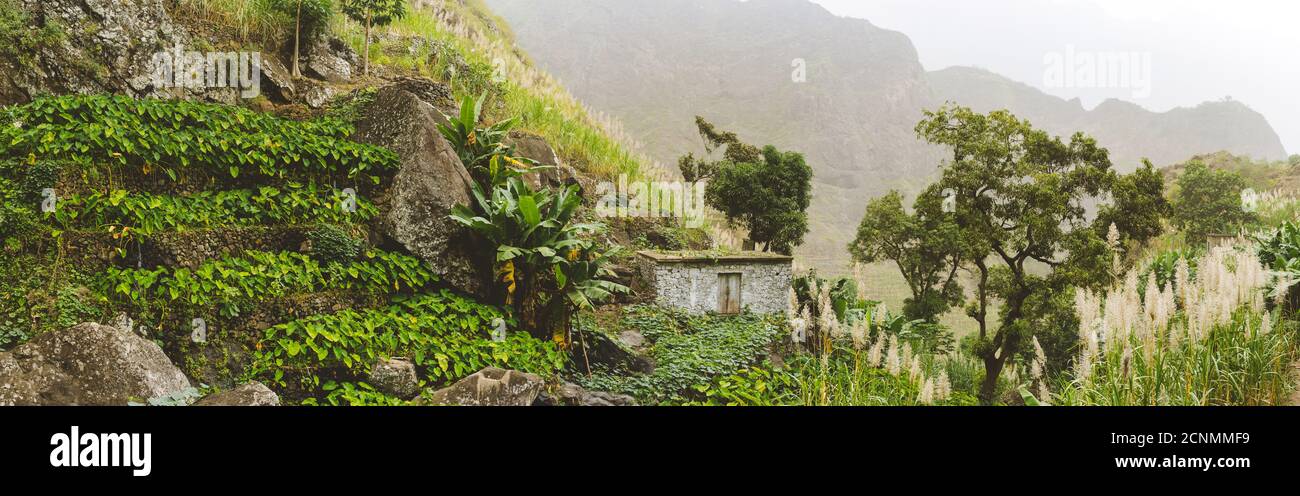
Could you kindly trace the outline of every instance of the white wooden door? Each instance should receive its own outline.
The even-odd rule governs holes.
[[[718,312],[721,314],[739,314],[742,308],[741,281],[741,273],[724,273],[719,275],[718,286]]]

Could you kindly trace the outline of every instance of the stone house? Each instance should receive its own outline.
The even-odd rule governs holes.
[[[735,314],[747,309],[753,313],[768,314],[785,312],[793,271],[793,257],[759,252],[744,252],[732,253],[640,251],[638,255],[642,275],[655,302],[661,306],[680,308],[692,313],[708,313]]]

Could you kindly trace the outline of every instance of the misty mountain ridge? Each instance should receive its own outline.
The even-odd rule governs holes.
[[[1262,115],[1240,102],[1230,100],[1206,102],[1192,108],[1182,107],[1163,112],[1152,112],[1134,103],[1116,99],[1107,99],[1091,110],[1085,109],[1079,99],[1066,100],[983,69],[964,67],[953,67],[927,73],[935,94],[980,112],[1007,109],[1052,134],[1066,136],[1078,131],[1089,134],[1110,150],[1112,162],[1121,170],[1130,170],[1144,158],[1160,165],[1176,164],[1193,156],[1223,151],[1266,160],[1284,160],[1287,155],[1279,137]]]
[[[1118,170],[1133,171],[1144,157],[1158,164],[1175,164],[1195,155],[1222,151],[1269,160],[1286,158],[1281,141],[1262,115],[1237,102],[1215,102],[1157,113],[1128,102],[1109,100],[1088,111],[1076,100],[1065,100],[982,69],[954,67],[928,73],[921,64],[916,48],[906,34],[877,27],[866,20],[837,16],[806,0],[662,0],[651,2],[636,0],[488,0],[489,5],[512,25],[522,48],[585,103],[620,120],[627,131],[646,146],[645,153],[664,164],[674,164],[680,155],[703,152],[692,119],[698,114],[750,143],[802,152],[815,171],[813,204],[809,211],[811,231],[799,253],[805,261],[829,268],[841,267],[866,201],[893,188],[914,193],[935,178],[947,151],[918,140],[913,129],[924,113],[949,101],[983,112],[1005,108],[1052,134],[1067,136],[1077,131],[1089,133],[1108,149]],[[794,82],[795,61],[806,63],[807,82]]]

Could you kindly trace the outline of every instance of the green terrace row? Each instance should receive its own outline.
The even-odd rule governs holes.
[[[392,151],[347,140],[353,131],[351,125],[338,119],[323,118],[311,121],[292,121],[236,107],[189,102],[98,95],[42,97],[28,104],[0,109],[0,157],[23,160],[68,160],[87,168],[98,163],[139,168],[147,173],[157,170],[175,180],[182,169],[201,166],[208,172],[238,178],[242,173],[282,179],[305,174],[335,174],[346,172],[348,178],[378,180],[377,173],[394,168],[398,161]]]
[[[114,228],[130,237],[147,236],[155,233],[238,226],[315,224],[322,223],[351,225],[367,222],[378,213],[373,204],[361,197],[332,188],[322,188],[313,183],[291,183],[281,188],[271,187],[200,193],[180,196],[129,193],[121,189],[108,193],[96,192],[59,199],[55,210],[44,215],[59,230]]]
[[[497,308],[477,303],[444,290],[440,293],[422,295],[396,303],[386,308],[363,311],[349,310],[327,315],[318,315],[274,326],[267,329],[249,370],[250,377],[299,393],[309,405],[341,389],[355,389],[354,382],[364,379],[373,363],[383,358],[408,357],[417,367],[424,386],[437,386],[457,380],[488,366],[497,366],[551,377],[563,367],[566,358],[552,342],[539,340],[524,332],[504,332],[513,323]],[[502,339],[493,339],[492,332],[503,332]]]
[[[306,255],[291,252],[275,253],[249,251],[240,256],[210,261],[192,270],[185,268],[127,269],[110,268],[98,277],[102,292],[114,303],[131,307],[139,318],[170,312],[216,308],[219,316],[227,318],[236,317],[259,301],[296,294],[338,290],[357,290],[376,294],[415,293],[426,289],[438,279],[421,260],[400,254],[369,250],[357,260],[322,262]]]

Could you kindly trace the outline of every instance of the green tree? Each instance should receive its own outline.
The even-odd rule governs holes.
[[[292,64],[291,72],[293,77],[301,77],[300,62],[301,40],[304,37],[310,38],[324,31],[328,26],[329,21],[334,12],[333,0],[271,0],[272,8],[295,19]]]
[[[1111,281],[1107,266],[1111,255],[1102,239],[1089,223],[1084,203],[1110,192],[1116,179],[1106,150],[1085,134],[1077,133],[1067,143],[1002,110],[983,115],[966,108],[947,105],[936,111],[928,111],[916,129],[919,137],[952,150],[951,158],[942,167],[942,178],[930,189],[949,192],[954,199],[952,216],[960,231],[963,248],[977,278],[974,300],[967,306],[967,314],[978,322],[978,333],[972,352],[984,362],[985,376],[978,393],[983,403],[993,403],[999,376],[1009,360],[1031,345],[1041,308],[1049,310],[1053,306],[1037,303],[1070,286],[1098,287]],[[995,299],[1001,303],[996,320],[991,319],[990,304]],[[1044,269],[1030,270],[1033,263]]]
[[[1043,349],[1046,360],[1045,376],[1052,377],[1062,372],[1070,370],[1079,351],[1079,319],[1075,306],[1075,288],[1063,285],[1054,288],[1050,291],[1037,292],[1025,301],[1026,314],[1029,318],[1029,326],[1034,329],[1033,337],[1037,339]],[[1028,363],[1034,358],[1034,349],[1031,345],[1022,347],[1019,353],[1019,357],[1022,363]],[[1038,399],[1048,401],[1047,397]]]
[[[867,264],[883,261],[893,261],[908,284],[911,296],[904,301],[904,315],[910,320],[923,320],[933,323],[953,305],[960,304],[963,295],[957,279],[963,261],[959,228],[942,209],[942,199],[937,199],[932,189],[916,200],[916,214],[908,214],[903,207],[903,196],[896,190],[869,203],[854,240],[848,247],[854,261]]]
[[[753,162],[727,163],[719,168],[705,190],[705,203],[725,214],[729,223],[742,225],[747,228],[749,241],[762,245],[765,251],[789,254],[801,243],[808,230],[806,210],[810,204],[812,171],[800,153],[782,152],[770,145],[762,149],[760,156]]]
[[[1290,155],[1288,162],[1292,167],[1300,166],[1300,154]]]
[[[1245,179],[1238,173],[1224,170],[1212,170],[1201,161],[1190,162],[1183,174],[1178,178],[1172,206],[1172,220],[1175,226],[1184,232],[1186,240],[1195,246],[1204,243],[1209,234],[1236,234],[1243,228],[1258,220],[1256,215],[1244,207],[1241,194],[1246,187]]]
[[[1141,245],[1163,233],[1162,220],[1170,215],[1171,207],[1164,194],[1164,182],[1162,174],[1148,161],[1144,160],[1144,165],[1131,174],[1122,176],[1116,182],[1112,192],[1113,204],[1100,206],[1094,226],[1100,236],[1107,236],[1110,226],[1114,224],[1124,239]]]
[[[720,130],[700,116],[695,116],[695,123],[705,151],[705,156],[697,159],[692,152],[679,159],[678,167],[687,182],[694,183],[712,178],[719,169],[735,163],[756,163],[763,159],[761,152],[757,147],[741,142],[735,133]],[[724,150],[722,160],[710,162],[709,158],[719,149]]]
[[[343,0],[343,12],[350,18],[357,22],[362,23],[364,27],[363,74],[369,76],[369,60],[371,36],[373,26],[385,26],[406,16],[406,0]]]

